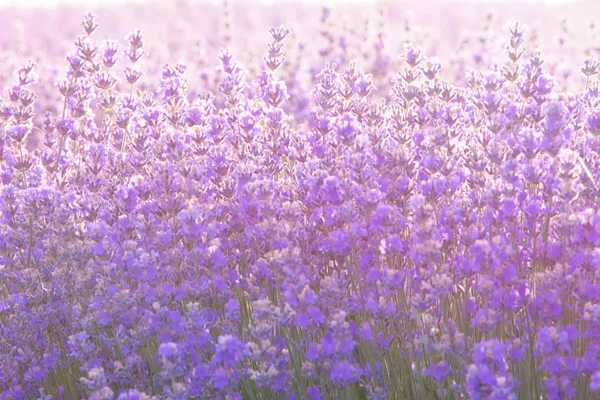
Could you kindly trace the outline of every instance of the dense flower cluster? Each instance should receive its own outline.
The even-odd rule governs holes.
[[[264,53],[242,61],[227,45],[220,48],[217,70],[180,63],[163,64],[154,75],[153,48],[141,30],[131,31],[122,42],[97,39],[99,24],[94,13],[86,14],[63,73],[38,77],[51,69],[28,59],[3,83],[7,89],[0,103],[0,399],[156,400],[161,399],[549,399],[592,398],[600,388],[600,95],[599,62],[591,56],[571,74],[582,83],[577,91],[567,92],[561,75],[547,71],[543,53],[527,46],[527,27],[513,20],[506,25],[504,61],[485,64],[491,57],[478,58],[478,69],[444,71],[444,60],[430,55],[417,40],[404,43],[400,56],[387,46],[383,28],[361,48],[332,28],[334,16],[323,10],[321,42],[304,44],[286,26],[272,28]],[[318,51],[322,64],[302,79],[306,47]],[[229,22],[218,34],[224,43],[232,41]],[[53,78],[55,86],[38,90],[40,80]]]

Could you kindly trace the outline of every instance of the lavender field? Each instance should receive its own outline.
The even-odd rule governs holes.
[[[320,6],[290,2],[269,5],[226,1],[207,3],[182,0],[88,9],[75,6],[6,9],[0,12],[0,290],[0,400],[325,399],[413,400],[470,399],[600,399],[600,25],[589,18],[600,13],[600,5],[592,1],[560,6],[535,4],[389,3]]]

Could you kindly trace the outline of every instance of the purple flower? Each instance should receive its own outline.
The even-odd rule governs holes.
[[[223,365],[230,367],[234,367],[244,356],[247,352],[247,348],[246,344],[237,338],[230,335],[221,335],[218,339],[216,351],[212,359],[212,363],[223,363]]]
[[[478,399],[488,398],[489,399],[516,399],[514,392],[516,384],[514,378],[508,371],[508,365],[505,359],[505,350],[503,345],[497,340],[489,340],[478,343],[475,347],[473,358],[474,364],[469,365],[467,376],[467,390],[471,398]]]
[[[137,390],[135,389],[128,389],[130,390],[125,390],[120,393],[119,394],[117,400],[141,400],[146,398],[148,397],[142,394]]]
[[[19,125],[15,125],[9,126],[6,130],[6,132],[11,139],[18,143],[24,142],[23,141],[31,129],[30,127],[26,125],[18,124]]]
[[[356,366],[347,361],[336,362],[330,374],[330,379],[334,382],[344,385],[356,380],[357,377],[360,373]]]
[[[600,390],[600,371],[595,371],[597,372],[594,372],[591,378],[590,387],[591,390],[596,391]]]
[[[316,386],[310,386],[307,388],[307,392],[310,397],[310,400],[320,400],[322,395],[321,390]]]
[[[450,368],[447,361],[443,361],[426,368],[423,372],[423,376],[430,376],[437,381],[441,381],[446,378],[449,374],[453,372],[452,368]]]

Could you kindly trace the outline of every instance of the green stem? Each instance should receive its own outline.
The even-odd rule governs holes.
[[[64,135],[61,134],[59,144],[57,157],[54,168],[52,172],[53,175],[58,169],[60,159],[64,140]],[[64,120],[66,112],[67,99],[66,95],[65,97],[63,106],[62,119],[63,120]]]

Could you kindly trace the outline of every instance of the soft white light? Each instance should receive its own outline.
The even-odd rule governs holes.
[[[21,6],[50,7],[63,4],[96,6],[103,5],[115,5],[131,3],[141,3],[149,0],[0,0],[0,7],[7,6]],[[294,0],[303,3],[313,3],[323,5],[347,2],[370,4],[378,4],[382,0],[327,0],[323,1],[315,0]],[[571,3],[577,0],[518,0],[523,2],[545,4],[562,4]],[[443,0],[441,1],[454,2],[487,3],[499,3],[512,1],[510,0]],[[282,0],[255,0],[261,3],[276,3]],[[220,0],[203,0],[207,2],[218,3]]]

